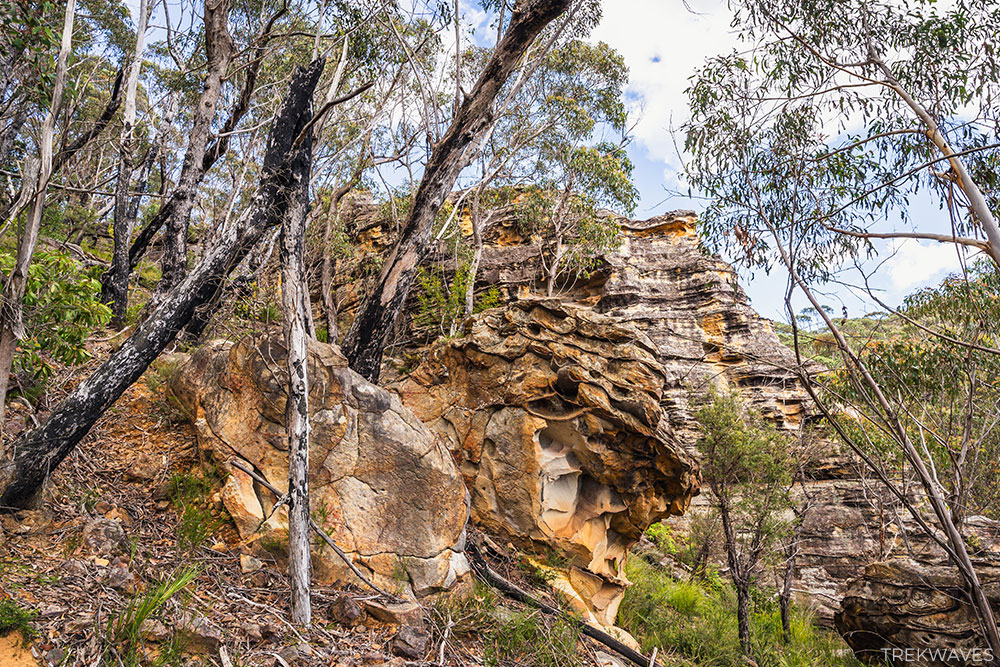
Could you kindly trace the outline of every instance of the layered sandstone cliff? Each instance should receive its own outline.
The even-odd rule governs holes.
[[[807,394],[791,371],[795,355],[780,342],[769,321],[759,316],[750,306],[731,265],[706,253],[697,235],[694,213],[679,211],[643,221],[616,220],[622,229],[621,246],[601,257],[589,276],[563,280],[555,290],[563,309],[596,315],[607,329],[634,328],[642,350],[654,360],[663,381],[655,396],[663,413],[656,428],[659,438],[697,460],[693,404],[713,385],[736,389],[752,406],[781,428],[793,432],[814,419]],[[803,544],[796,573],[796,587],[825,621],[830,623],[851,578],[886,549],[886,510],[875,487],[861,483],[858,469],[831,447],[811,471],[809,510],[802,533]],[[501,220],[486,232],[476,291],[496,290],[511,307],[546,291],[538,261],[539,239],[521,236],[515,220]],[[365,269],[392,244],[393,227],[366,198],[358,196],[350,203],[349,216],[358,254],[342,268],[355,279],[344,280],[337,290],[344,330],[365,289]],[[387,379],[399,374],[391,359],[424,358],[426,353],[411,354],[441,332],[428,330],[414,316],[420,309],[418,287],[389,352],[390,361],[383,372]],[[432,425],[440,423],[441,409],[428,410],[420,405],[415,384],[424,384],[434,396],[427,400],[439,403],[442,389],[428,382],[425,367],[417,375],[398,386],[409,386],[403,400]],[[432,359],[449,359],[452,368],[475,344],[462,338],[433,347]],[[706,508],[706,497],[694,497],[689,512],[669,519],[683,531],[694,515]],[[455,258],[444,255],[431,257],[431,265],[447,280]],[[463,382],[483,386],[482,378],[458,373],[440,382],[453,388]],[[525,526],[513,521],[505,532],[516,533]],[[479,315],[471,330],[488,330]],[[494,339],[511,333],[498,328],[489,331]],[[480,361],[504,365],[510,362],[483,356]],[[544,526],[540,513],[530,521]],[[461,443],[464,432],[450,438]]]

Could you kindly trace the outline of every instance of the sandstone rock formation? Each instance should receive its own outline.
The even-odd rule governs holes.
[[[835,615],[835,626],[858,656],[873,662],[928,667],[985,663],[982,652],[986,647],[975,611],[968,603],[957,573],[938,546],[918,533],[911,533],[911,551],[867,566],[846,588],[841,608]],[[1000,523],[973,516],[967,523],[966,532],[974,546],[973,561],[995,613],[1000,617]],[[891,649],[911,649],[908,654],[897,651],[895,660]],[[937,653],[921,649],[939,649]]]
[[[311,436],[310,473],[312,514],[358,566],[371,572],[376,582],[391,587],[400,583],[393,580],[405,573],[405,584],[418,595],[448,588],[469,570],[463,552],[469,498],[452,458],[439,439],[401,404],[397,396],[367,382],[348,368],[337,347],[310,341],[309,358]],[[279,343],[265,341],[256,346],[215,341],[200,348],[179,368],[170,388],[189,413],[197,431],[199,447],[228,473],[221,496],[243,539],[274,548],[284,540],[287,547],[287,517],[284,507],[272,515],[274,499],[242,472],[226,464],[235,457],[244,460],[278,488],[287,488],[287,437],[285,429],[285,350]],[[314,553],[314,568],[319,581],[350,580],[349,570],[326,546]]]
[[[712,383],[732,388],[777,426],[791,432],[815,419],[808,396],[790,369],[796,363],[793,352],[781,344],[769,321],[754,313],[731,265],[705,253],[698,237],[694,213],[679,211],[643,221],[618,220],[622,228],[622,245],[602,257],[588,278],[557,285],[561,299],[577,312],[604,315],[599,321],[643,332],[664,379],[658,398],[664,413],[656,429],[662,439],[697,459],[692,404]],[[806,490],[809,500],[800,537],[794,588],[822,622],[830,624],[852,582],[867,565],[898,555],[908,544],[919,551],[921,540],[912,529],[903,539],[899,509],[875,480],[867,479],[864,469],[829,443],[829,448],[810,470]],[[521,236],[515,220],[501,220],[486,231],[476,290],[499,289],[505,302],[514,303],[545,291],[538,265],[538,239]],[[364,289],[364,266],[393,242],[392,226],[368,199],[355,196],[345,217],[352,220],[352,238],[361,252],[351,279],[337,287],[345,327]],[[424,330],[412,317],[401,323],[399,349],[414,350],[438,332]],[[703,495],[694,498],[686,515],[668,519],[683,534],[693,515],[706,509],[708,498]],[[432,259],[447,279],[455,258],[443,255]],[[465,354],[462,340],[448,343],[449,355]],[[446,422],[434,409],[416,409],[434,422]],[[549,544],[546,534],[538,530],[531,538]],[[442,377],[440,384],[461,384],[464,380]],[[419,311],[415,293],[409,311]],[[463,472],[470,481],[473,477],[466,462]],[[465,437],[453,434],[448,438],[454,442]],[[405,382],[429,382],[416,377]]]
[[[552,548],[573,559],[567,580],[588,614],[602,625],[612,625],[625,581],[622,569],[627,550],[651,523],[683,512],[700,485],[694,461],[674,439],[660,407],[666,378],[650,340],[636,329],[585,308],[562,305],[556,300],[520,300],[503,309],[488,310],[468,320],[464,336],[432,346],[423,363],[396,386],[406,405],[448,440],[472,495],[472,516],[479,525],[522,546]]]
[[[794,428],[809,418],[809,398],[789,369],[795,365],[794,353],[781,343],[768,321],[751,309],[734,268],[719,258],[706,254],[695,229],[695,215],[684,210],[642,221],[621,221],[623,233],[621,247],[603,257],[607,267],[594,309],[624,322],[631,322],[655,343],[658,358],[668,374],[663,402],[672,428],[682,442],[692,446],[696,436],[689,396],[702,394],[712,382],[727,384],[740,392],[761,414],[782,428]]]

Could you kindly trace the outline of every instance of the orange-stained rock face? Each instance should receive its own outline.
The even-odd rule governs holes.
[[[456,457],[472,497],[472,516],[479,525],[524,546],[553,548],[572,558],[569,580],[589,605],[595,621],[612,625],[625,580],[621,569],[628,549],[649,525],[669,515],[681,514],[698,491],[699,478],[694,460],[674,441],[659,405],[666,377],[649,340],[637,330],[585,308],[566,306],[554,300],[524,300],[476,315],[466,325],[466,336],[432,346],[421,366],[395,386],[407,407],[445,438]]]
[[[310,448],[310,498],[313,516],[357,565],[371,573],[377,583],[392,586],[403,570],[409,586],[418,595],[448,588],[469,571],[463,552],[469,498],[453,460],[441,440],[404,407],[396,395],[367,382],[349,369],[337,347],[310,341],[309,364],[311,437]],[[285,348],[265,341],[255,348],[216,340],[200,348],[180,368],[170,388],[192,417],[200,447],[228,472],[221,496],[243,539],[273,548],[287,539],[287,515],[284,507],[272,515],[274,498],[244,473],[228,464],[234,457],[246,461],[278,488],[287,489],[287,438],[285,426]],[[344,564],[326,545],[314,551],[315,574],[321,582],[352,578]]]

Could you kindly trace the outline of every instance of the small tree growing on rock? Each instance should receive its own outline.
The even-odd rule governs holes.
[[[738,632],[742,650],[747,657],[751,656],[749,613],[750,592],[765,557],[790,528],[785,512],[790,506],[792,463],[788,444],[782,435],[743,405],[736,396],[712,389],[704,405],[695,414],[703,430],[697,444],[702,456],[702,475],[713,496],[711,502],[721,521],[728,568],[737,593]]]

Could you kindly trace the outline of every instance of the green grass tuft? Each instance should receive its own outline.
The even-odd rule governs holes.
[[[105,656],[109,662],[120,663],[130,667],[140,664],[141,658],[141,649],[144,645],[141,628],[145,620],[158,618],[169,600],[183,590],[198,576],[199,568],[189,567],[172,574],[144,593],[133,597],[125,609],[109,619],[106,636]]]
[[[177,547],[179,551],[190,553],[202,546],[221,525],[208,508],[208,499],[212,486],[210,477],[189,473],[172,475],[169,484],[168,496],[174,505],[180,509],[180,517],[177,527]]]
[[[31,624],[37,616],[37,612],[20,606],[12,599],[0,600],[0,635],[6,635],[12,632],[20,632],[25,643],[29,642],[36,634]]]

